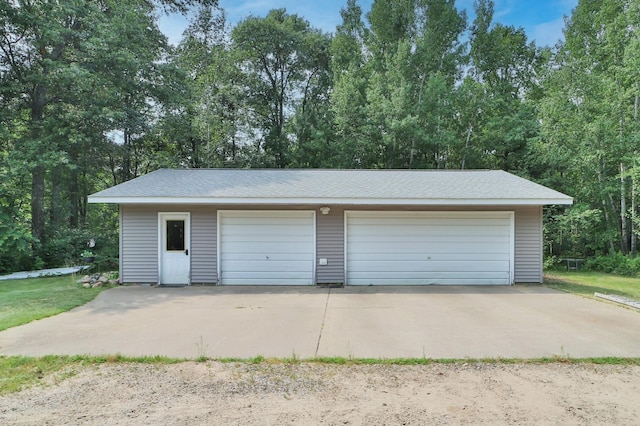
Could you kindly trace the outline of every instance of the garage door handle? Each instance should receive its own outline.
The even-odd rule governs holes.
[[[187,255],[189,255],[189,251],[187,248],[185,251],[185,255],[189,256]]]

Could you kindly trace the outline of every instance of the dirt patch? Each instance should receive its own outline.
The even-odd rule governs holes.
[[[636,424],[640,415],[640,366],[603,366],[588,364],[437,364],[416,366],[376,365],[347,366],[305,363],[295,364],[224,364],[217,362],[186,362],[172,365],[117,363],[83,368],[78,374],[57,384],[0,397],[0,424],[156,424],[191,425],[196,424],[257,425],[322,424],[326,425],[509,424]]]

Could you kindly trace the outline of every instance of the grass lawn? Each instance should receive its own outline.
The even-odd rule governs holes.
[[[625,277],[601,272],[581,271],[570,272],[566,271],[546,271],[544,279],[544,284],[552,288],[589,297],[594,297],[594,292],[606,294],[618,295],[628,297],[636,300],[640,300],[640,278]]]
[[[63,277],[37,278],[29,279],[0,281],[0,331],[5,329],[64,312],[93,300],[106,287],[90,288],[84,288],[75,282],[76,276],[65,276]]]

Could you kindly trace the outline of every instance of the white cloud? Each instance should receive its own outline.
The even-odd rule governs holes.
[[[494,15],[494,22],[502,22],[503,18],[508,16],[512,14],[513,10],[513,3],[511,0],[503,1],[499,0],[495,2]]]
[[[533,26],[533,30],[529,38],[535,40],[537,46],[548,46],[553,47],[559,40],[564,39],[563,29],[565,28],[564,18],[559,18],[549,22],[543,23]]]

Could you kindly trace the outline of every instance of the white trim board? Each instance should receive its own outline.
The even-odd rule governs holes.
[[[200,197],[97,197],[89,196],[88,203],[95,203],[140,204],[146,205],[150,204],[181,205],[189,204],[196,205],[211,205],[215,206],[228,205],[243,205],[250,206],[273,205],[320,205],[324,204],[345,205],[397,205],[405,206],[409,205],[424,206],[478,206],[482,205],[491,206],[558,205],[572,205],[572,198],[545,199],[533,198],[513,198],[497,199],[493,198],[455,199],[444,198],[438,199],[429,199],[425,198],[413,199],[396,198],[390,199],[364,198],[228,198]]]

